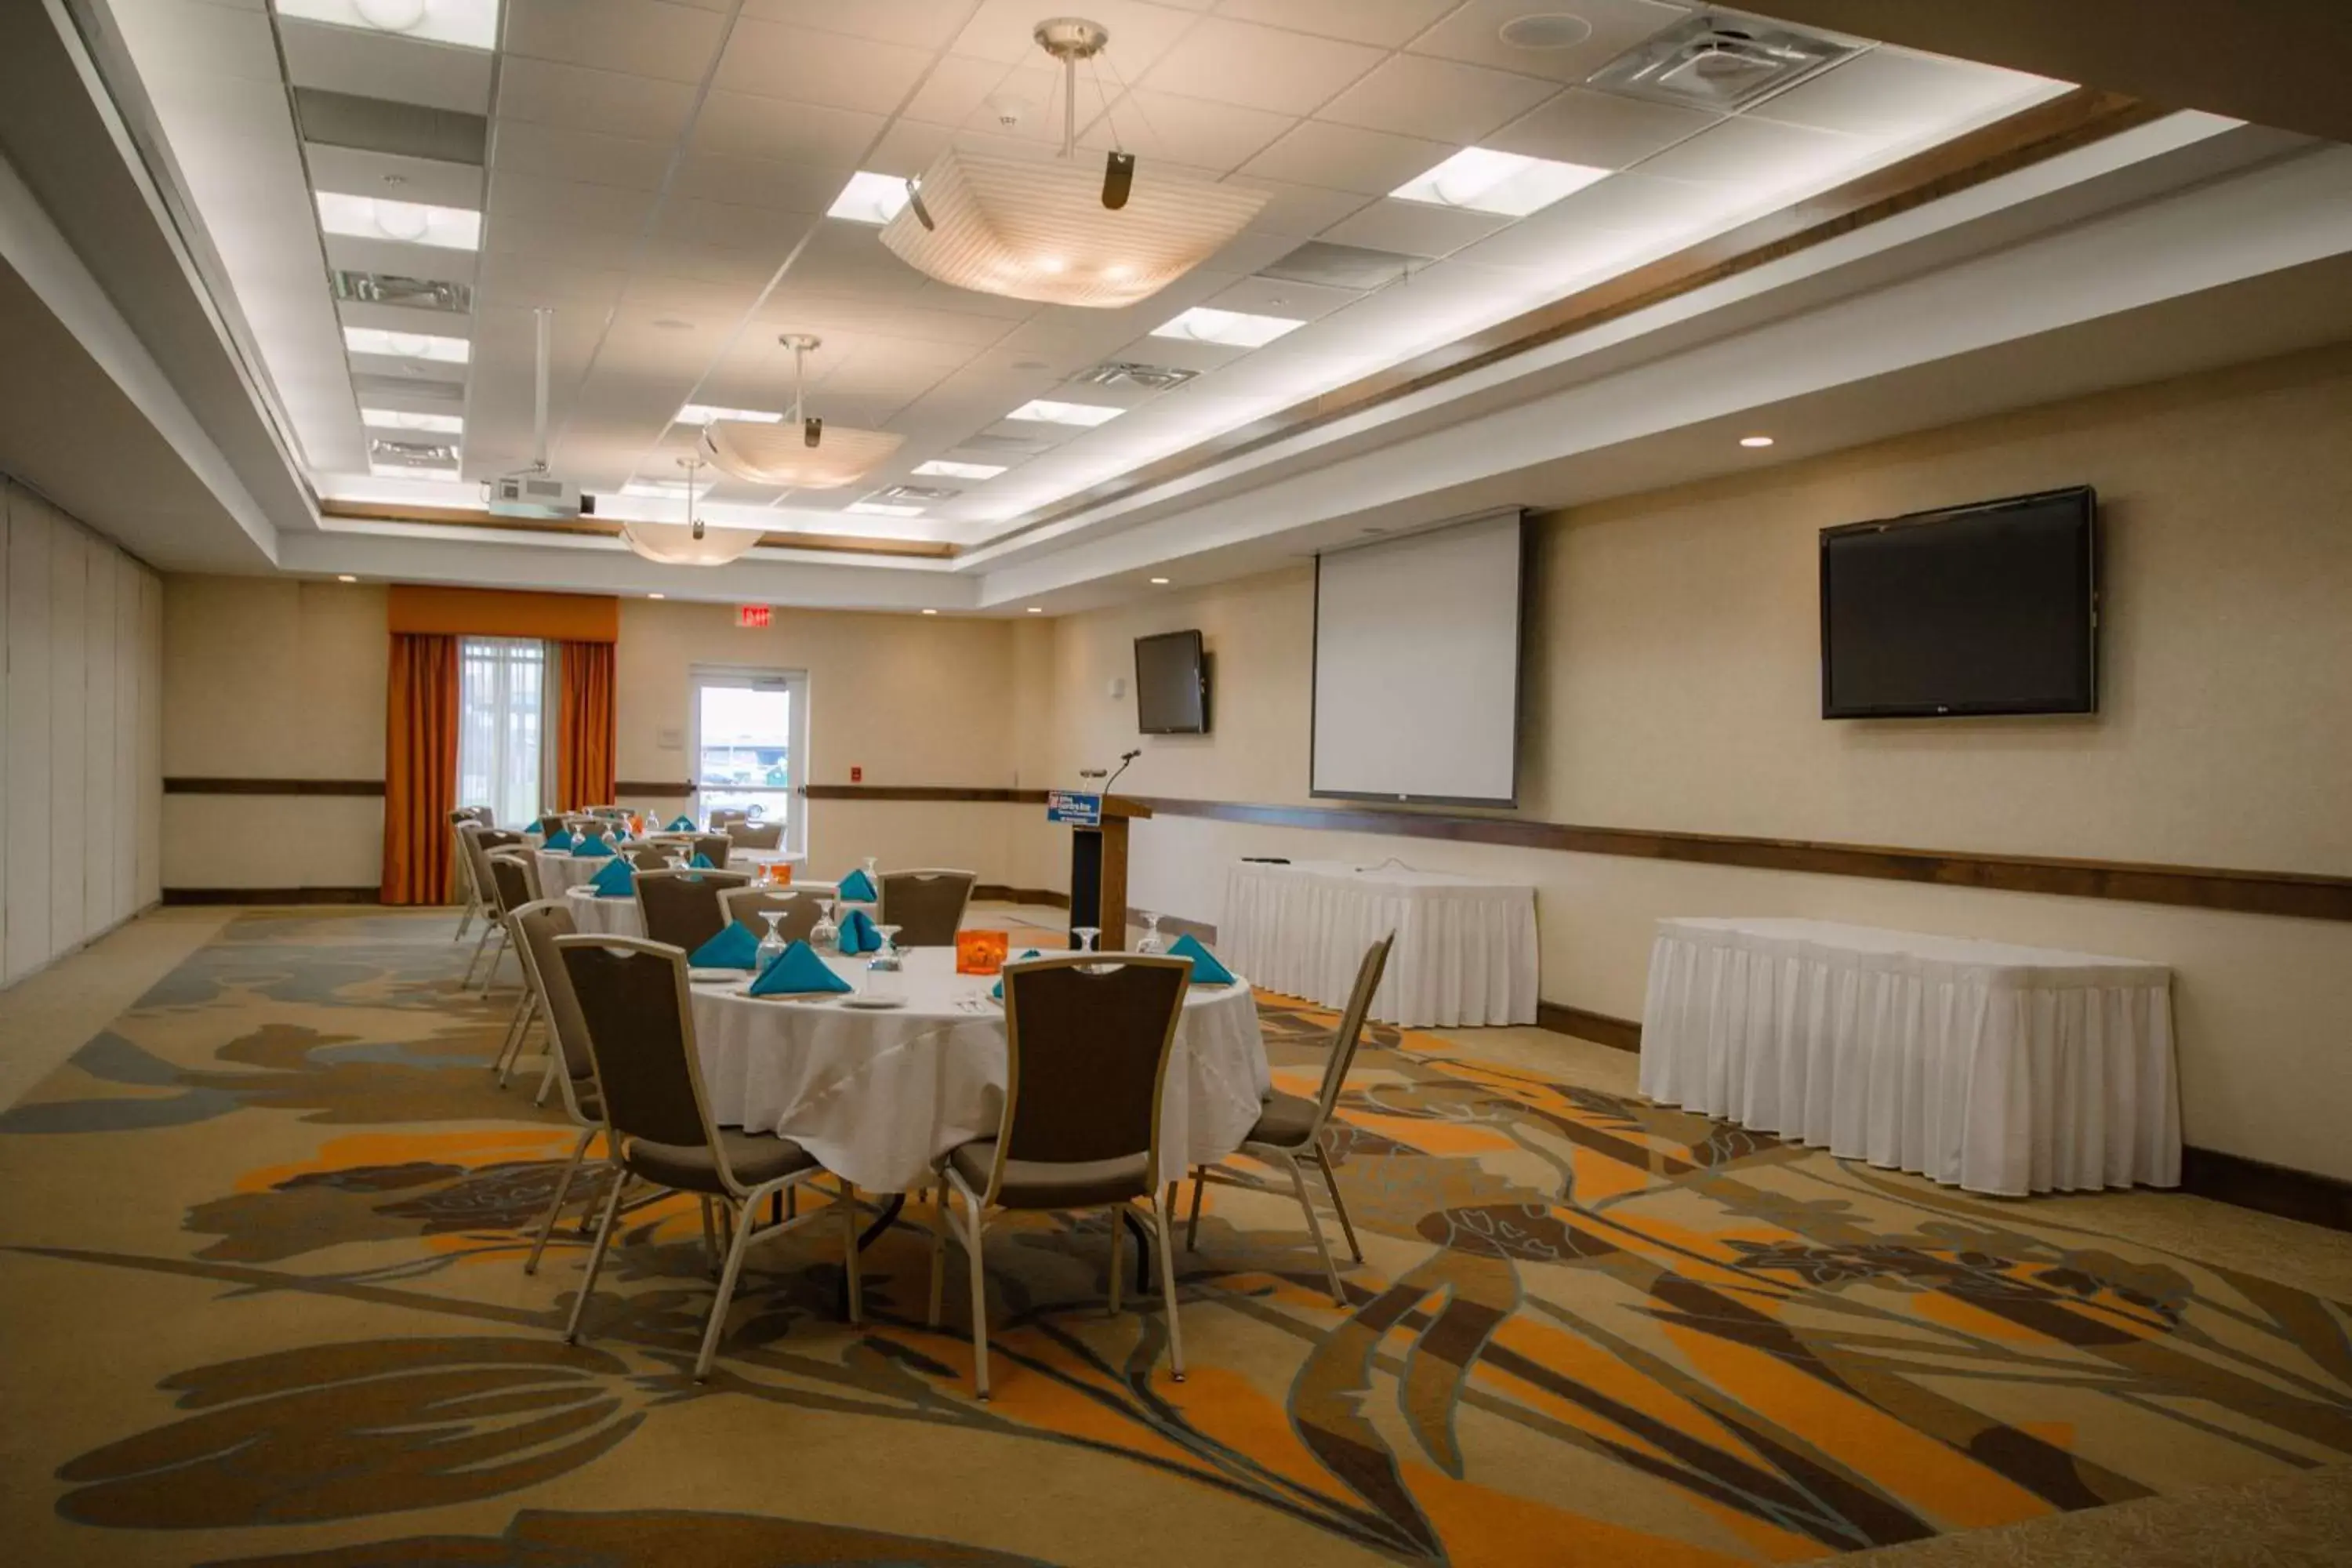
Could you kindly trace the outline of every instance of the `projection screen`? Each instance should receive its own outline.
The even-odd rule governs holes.
[[[1439,804],[1515,805],[1522,589],[1522,514],[1516,510],[1423,532],[1320,554],[1317,560],[1310,792],[1313,795]]]

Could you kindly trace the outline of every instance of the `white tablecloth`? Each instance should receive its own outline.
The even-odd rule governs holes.
[[[1365,949],[1391,929],[1397,939],[1371,1010],[1374,1018],[1405,1026],[1533,1024],[1537,1016],[1538,961],[1533,888],[1390,866],[1361,870],[1343,862],[1310,861],[1286,865],[1239,862],[1230,869],[1217,941],[1221,957],[1269,991],[1303,997],[1334,1008],[1346,1005]]]
[[[1003,1012],[984,1000],[993,980],[958,975],[949,949],[917,949],[907,953],[907,1007],[877,1013],[845,1009],[836,1001],[764,1000],[743,995],[743,982],[694,984],[693,1009],[704,1079],[717,1121],[792,1136],[833,1170],[871,1192],[901,1192],[929,1184],[935,1160],[961,1142],[994,1135],[1001,1119],[1007,1068]],[[1163,1097],[1162,1180],[1180,1180],[1190,1163],[1212,1163],[1234,1152],[1258,1116],[1271,1083],[1253,994],[1246,984],[1190,991],[1174,1045],[1170,1091]],[[853,984],[865,981],[864,960],[827,959]]]
[[[2179,1183],[2181,1154],[2168,968],[2143,962],[1799,920],[1663,920],[1654,948],[1643,1019],[1639,1085],[1646,1096],[1855,1158],[1992,1194]]]

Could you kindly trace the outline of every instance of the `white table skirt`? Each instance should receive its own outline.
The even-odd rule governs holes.
[[[886,1012],[848,1011],[836,1003],[747,997],[740,980],[693,986],[693,1011],[705,1083],[718,1121],[781,1133],[797,1140],[829,1168],[871,1192],[903,1192],[929,1184],[935,1161],[956,1146],[998,1131],[1008,1070],[1002,1010],[985,1002],[976,1013],[957,1005],[987,996],[992,979],[955,974],[950,949],[917,949],[907,954],[908,1006]],[[1257,1118],[1271,1084],[1254,996],[1247,984],[1190,991],[1174,1044],[1170,1092],[1163,1097],[1161,1180],[1178,1181],[1191,1164],[1211,1163],[1234,1153]],[[827,959],[853,984],[864,981],[864,960]]]
[[[1665,920],[1654,942],[1643,1018],[1639,1083],[1643,1095],[1890,1169],[1908,1170],[1968,1190],[1998,1194],[2179,1184],[2181,1153],[2168,968],[2141,962],[1797,920]]]
[[[1218,938],[1221,957],[1266,989],[1336,1007],[1346,1005],[1365,949],[1391,930],[1397,939],[1371,1010],[1374,1018],[1404,1026],[1533,1024],[1537,1016],[1538,960],[1533,888],[1391,867],[1362,871],[1343,862],[1299,862],[1285,865],[1242,862],[1230,868]]]

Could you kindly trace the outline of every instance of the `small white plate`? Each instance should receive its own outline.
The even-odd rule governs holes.
[[[885,1010],[900,1008],[906,1005],[904,998],[893,996],[879,996],[866,994],[856,994],[844,997],[842,1005],[846,1007],[864,1010]]]
[[[720,968],[705,967],[689,969],[690,984],[721,984],[748,981],[755,972],[748,968]]]

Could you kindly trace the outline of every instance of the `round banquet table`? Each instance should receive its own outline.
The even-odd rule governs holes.
[[[905,1007],[885,1011],[848,1010],[836,996],[807,1000],[750,997],[743,976],[693,984],[692,1005],[703,1076],[715,1121],[790,1136],[854,1184],[879,1194],[906,1192],[932,1183],[934,1163],[955,1146],[998,1131],[1008,1071],[1003,1010],[988,999],[992,977],[957,975],[951,948],[920,948],[906,953]],[[1161,1129],[1162,1182],[1180,1180],[1191,1165],[1217,1162],[1236,1151],[1260,1114],[1271,1084],[1253,992],[1240,981],[1230,986],[1191,988],[1174,1041]],[[865,981],[864,960],[827,956],[828,965],[855,984]]]
[[[583,882],[569,888],[562,894],[573,916],[576,930],[581,932],[634,937],[642,936],[642,920],[634,896],[604,897]],[[762,890],[791,890],[807,899],[833,898],[836,892],[835,885],[820,883],[794,883],[789,889],[762,887]]]
[[[610,857],[578,857],[568,851],[533,848],[542,897],[558,897],[594,878]],[[794,851],[747,849],[738,847],[730,849],[728,864],[729,869],[750,869],[761,874],[770,866],[782,863],[799,868],[805,857]],[[832,895],[832,884],[795,883],[802,887],[825,886],[827,897]]]

